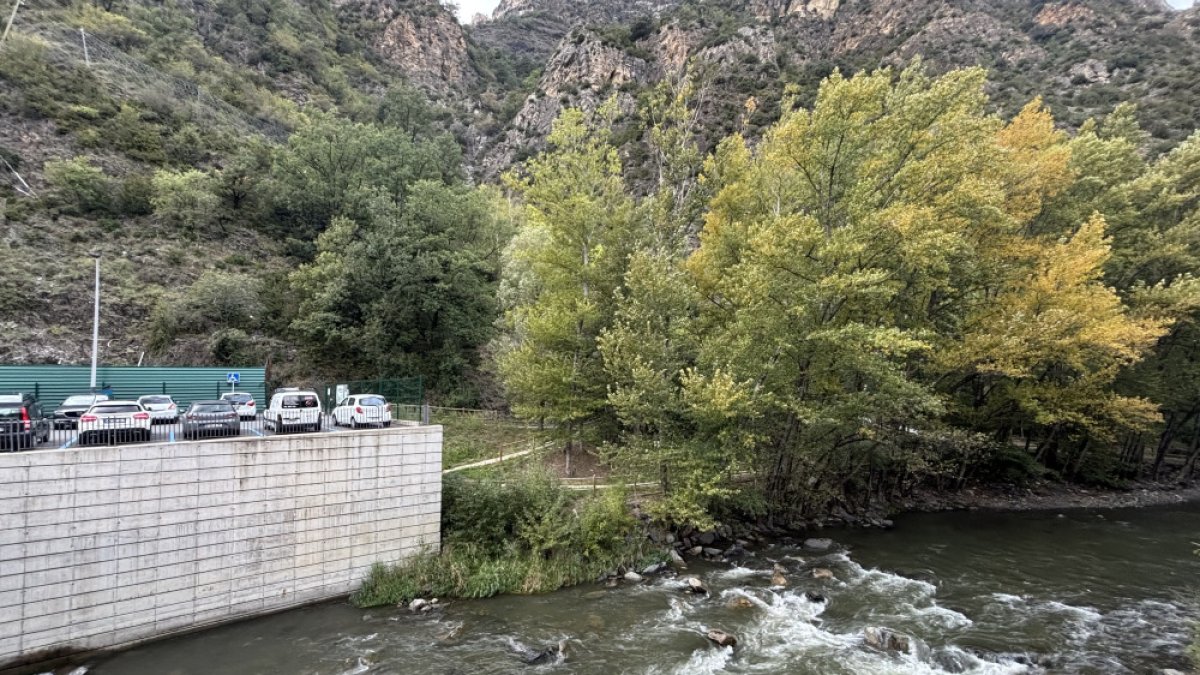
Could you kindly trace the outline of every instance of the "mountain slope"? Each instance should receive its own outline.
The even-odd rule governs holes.
[[[1035,96],[1043,95],[1061,123],[1074,127],[1125,100],[1138,102],[1141,120],[1159,150],[1175,145],[1200,124],[1200,113],[1190,102],[1200,91],[1195,65],[1200,62],[1195,12],[1175,13],[1159,0],[1104,0],[1049,2],[1023,0],[932,2],[919,0],[747,0],[737,3],[695,2],[639,2],[565,3],[558,0],[508,0],[497,10],[495,19],[472,30],[474,40],[526,56],[540,54],[546,40],[567,25],[576,26],[549,55],[540,82],[484,163],[490,174],[538,146],[558,108],[578,105],[587,108],[621,88],[624,108],[629,106],[637,89],[680,77],[689,66],[703,88],[703,141],[710,141],[744,125],[751,133],[774,119],[785,84],[798,83],[802,101],[811,100],[818,82],[835,69],[850,72],[924,59],[934,71],[979,64],[989,70],[992,99],[999,110],[1010,115]],[[743,121],[746,100],[755,98],[756,112]],[[542,34],[516,29],[540,21]],[[516,34],[541,36],[524,42],[508,39]]]

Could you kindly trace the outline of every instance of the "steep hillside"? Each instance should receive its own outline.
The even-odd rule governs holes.
[[[575,25],[549,55],[539,83],[483,163],[489,174],[536,148],[558,110],[569,105],[588,108],[619,90],[623,108],[636,98],[636,92],[663,80],[676,80],[689,68],[703,91],[696,97],[703,109],[702,142],[743,127],[752,134],[775,119],[784,85],[797,83],[802,102],[811,100],[817,83],[836,68],[848,72],[923,59],[936,71],[977,64],[989,69],[991,94],[1000,111],[1011,115],[1033,96],[1042,95],[1061,122],[1071,126],[1107,112],[1120,100],[1135,101],[1157,151],[1174,145],[1200,124],[1200,112],[1190,103],[1200,92],[1196,12],[1176,13],[1159,0],[1106,0],[1046,2],[1024,0],[933,2],[922,0],[748,0],[738,3],[696,2],[563,3],[558,0],[512,0],[501,5],[492,21],[473,29],[474,40],[514,50],[518,56],[539,55],[547,40],[568,25]],[[753,97],[753,112],[746,115],[746,102]]]
[[[281,197],[269,197],[268,176],[292,133],[326,110],[339,119],[403,125],[410,111],[429,112],[404,82],[421,86],[430,96],[454,102],[475,77],[461,26],[436,0],[344,0],[325,2],[217,0],[213,2],[117,0],[113,2],[26,3],[22,5],[0,59],[0,159],[0,242],[6,262],[0,273],[0,362],[83,363],[90,348],[92,253],[101,254],[103,274],[102,332],[106,362],[155,361],[193,363],[289,356],[296,348],[287,337],[286,271],[310,257],[316,230],[299,227]],[[156,339],[154,318],[164,307],[187,306],[194,283],[207,276],[265,290],[252,303],[265,308],[232,344],[202,321],[172,340]],[[451,112],[418,121],[431,135],[448,126]]]
[[[618,141],[634,188],[647,186],[653,172],[646,146],[646,106],[659,85],[691,79],[692,130],[703,151],[734,130],[755,138],[778,117],[786,85],[806,104],[825,75],[924,60],[934,72],[974,63],[988,67],[993,105],[1010,115],[1035,95],[1043,95],[1060,123],[1074,127],[1126,100],[1136,102],[1152,155],[1177,143],[1199,124],[1199,11],[1174,13],[1157,0],[736,0],[504,0],[490,20],[464,28],[438,0],[64,0],[22,5],[0,61],[0,244],[10,263],[0,268],[0,361],[79,362],[86,360],[90,336],[90,253],[103,255],[106,288],[102,327],[108,360],[205,363],[294,357],[301,369],[311,361],[294,335],[297,307],[289,272],[314,259],[320,235],[337,215],[367,221],[380,215],[367,192],[382,191],[401,202],[412,180],[487,183],[542,147],[553,120],[565,106],[591,110],[616,97]],[[226,310],[213,301],[240,287],[255,289],[239,321],[185,321],[188,312],[217,316]],[[365,163],[333,152],[368,142],[386,144]],[[327,166],[304,144],[325,142]]]

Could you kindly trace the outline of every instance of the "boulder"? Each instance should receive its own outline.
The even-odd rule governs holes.
[[[827,579],[829,580],[836,579],[832,571],[826,568],[814,568],[812,572],[814,579]]]
[[[639,582],[643,580],[643,577],[637,573],[632,571],[630,571],[625,574],[623,578],[627,581],[632,582]]]
[[[692,556],[697,557],[703,554],[704,549],[700,546],[695,546],[688,550],[688,554]]]
[[[687,577],[684,581],[686,585],[686,591],[697,594],[708,594],[708,589],[703,584],[699,578],[695,577]]]
[[[722,556],[722,550],[717,548],[706,547],[702,549],[704,555],[709,557],[716,558]]]
[[[864,631],[864,640],[865,644],[877,650],[894,653],[909,653],[911,646],[909,637],[886,628],[878,627],[867,627]]]
[[[828,538],[808,538],[803,543],[804,548],[821,551],[827,550],[833,546],[833,541]]]
[[[784,587],[788,586],[788,580],[786,576],[779,572],[775,571],[772,576],[771,580],[771,584],[774,586]]]
[[[552,645],[540,650],[534,650],[528,649],[521,652],[522,658],[527,665],[541,665],[559,662],[562,658],[565,647],[565,640],[556,645]]]
[[[736,596],[728,603],[728,607],[732,609],[751,609],[756,605],[748,598],[744,596]]]
[[[671,562],[675,565],[682,568],[686,568],[685,562],[682,556],[676,551],[673,548],[670,552]]]
[[[817,603],[825,603],[829,600],[822,594],[810,591],[806,591],[804,595],[806,599],[810,602]]]
[[[420,598],[416,598],[409,603],[408,609],[413,612],[427,612],[432,610],[432,604],[427,600]]]
[[[716,541],[716,536],[714,532],[704,532],[697,537],[697,541],[703,546],[710,546]]]
[[[641,573],[643,576],[647,576],[655,574],[659,572],[667,566],[663,563],[655,563],[643,569]]]
[[[735,647],[737,643],[736,637],[724,631],[717,629],[710,629],[706,634],[707,638],[721,647]]]

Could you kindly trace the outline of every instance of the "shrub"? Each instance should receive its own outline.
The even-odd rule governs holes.
[[[502,593],[537,593],[587,581],[622,566],[631,567],[666,557],[649,548],[625,502],[625,495],[618,491],[580,497],[562,488],[551,475],[533,470],[499,481],[472,481],[457,475],[448,476],[443,487],[443,550],[428,550],[395,566],[377,565],[352,600],[360,606],[395,604],[426,594],[447,597],[486,597]]]
[[[155,173],[152,181],[153,193],[151,200],[155,214],[163,223],[178,227],[205,230],[216,222],[220,200],[214,192],[214,182],[208,174],[195,170],[180,172],[163,170]]]
[[[100,168],[93,166],[87,158],[77,157],[70,160],[52,160],[46,162],[44,169],[46,179],[54,189],[53,200],[64,212],[76,215],[85,215],[107,213],[111,207],[111,181]]]

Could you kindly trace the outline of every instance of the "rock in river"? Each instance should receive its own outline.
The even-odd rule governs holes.
[[[409,602],[408,609],[413,612],[427,612],[432,610],[433,608],[430,602],[421,598],[417,598]]]
[[[624,580],[631,582],[639,582],[643,580],[643,577],[637,573],[632,571],[628,571],[624,576]]]
[[[814,568],[812,572],[814,579],[827,579],[831,580],[836,578],[835,577],[832,571],[826,568]]]
[[[756,605],[748,598],[744,596],[736,596],[728,603],[728,607],[732,609],[751,609]]]
[[[686,584],[686,590],[692,593],[699,594],[706,594],[709,592],[698,577],[688,577],[684,580]]]
[[[711,629],[707,632],[706,637],[713,642],[722,647],[734,647],[737,643],[736,637],[721,630],[717,629]]]
[[[909,653],[911,644],[908,637],[904,635],[883,627],[867,627],[864,631],[864,643],[875,649],[888,652]]]
[[[821,551],[827,550],[833,546],[833,541],[828,538],[808,538],[803,543],[804,548]]]

